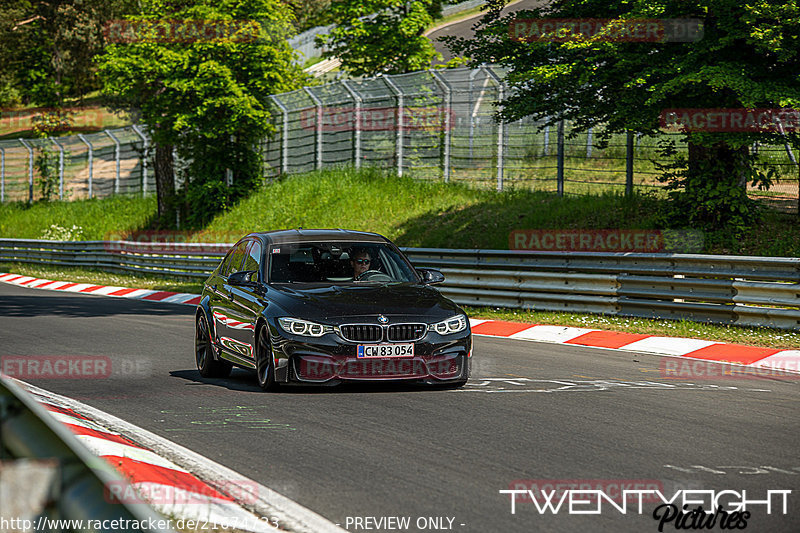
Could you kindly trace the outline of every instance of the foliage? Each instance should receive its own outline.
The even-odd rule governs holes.
[[[257,33],[254,37],[242,33],[229,37],[209,39],[174,39],[168,42],[145,29],[134,35],[132,42],[109,45],[100,60],[100,73],[104,83],[104,92],[118,107],[137,108],[156,145],[175,147],[180,158],[190,162],[185,169],[184,212],[181,219],[198,226],[212,213],[229,206],[259,182],[261,173],[257,155],[259,142],[273,130],[268,95],[294,89],[304,81],[304,74],[294,62],[294,53],[286,41],[293,30],[291,10],[276,0],[206,0],[178,2],[166,0],[143,0],[140,14],[129,19],[138,24],[163,20],[229,21],[251,21]],[[233,186],[226,186],[226,169],[233,169]],[[160,167],[157,162],[157,180]]]
[[[665,164],[654,161],[655,168],[664,172],[658,180],[666,184],[665,188],[671,201],[664,211],[666,224],[705,228],[728,228],[731,238],[737,238],[744,234],[751,223],[759,217],[759,205],[748,197],[746,188],[742,186],[742,181],[762,190],[770,188],[777,173],[773,165],[757,164],[757,156],[749,153],[745,146],[733,152],[723,141],[712,147],[713,155],[711,159],[698,158],[691,166],[687,157],[677,152],[674,140],[660,140],[659,156],[673,162]],[[712,180],[707,178],[720,170],[722,179]]]
[[[37,147],[37,153],[34,160],[34,165],[38,172],[38,180],[40,187],[41,199],[46,202],[50,202],[57,193],[59,181],[59,170],[60,150],[50,145],[49,141],[45,141]],[[70,129],[72,121],[70,114],[57,109],[42,113],[33,117],[33,131],[36,136],[43,140],[48,138],[57,132]],[[63,157],[67,157],[66,151]]]
[[[318,36],[318,42],[329,47],[324,57],[338,57],[342,63],[342,69],[355,76],[373,76],[379,73],[397,74],[430,68],[431,60],[439,56],[429,39],[423,35],[441,12],[441,3],[430,0],[341,0],[331,4],[331,14],[336,26],[329,36]]]
[[[292,10],[294,15],[294,26],[299,34],[309,29],[319,26],[330,24],[331,20],[331,15],[330,10],[331,0],[285,0]]]
[[[684,2],[637,0],[614,4],[597,0],[558,0],[542,8],[502,16],[503,0],[489,0],[489,11],[483,18],[474,40],[451,38],[448,42],[455,52],[471,57],[473,65],[491,61],[508,68],[507,79],[512,88],[500,114],[511,120],[529,116],[553,125],[562,119],[572,120],[579,130],[606,124],[601,143],[611,134],[631,130],[653,135],[659,131],[659,115],[666,108],[798,108],[800,104],[800,8],[795,1],[756,0],[745,4],[736,0],[695,0]],[[757,213],[748,203],[742,190],[744,182],[758,172],[745,152],[754,141],[781,145],[785,140],[800,147],[800,132],[787,132],[785,138],[777,133],[685,133],[690,155],[685,164],[688,174],[670,174],[664,177],[673,185],[674,212],[679,213],[685,222],[687,216],[711,231],[731,223],[738,228],[753,224]],[[664,19],[695,18],[703,21],[703,38],[692,42],[633,42],[600,36],[577,36],[573,39],[521,41],[510,38],[509,27],[515,17],[522,19],[556,18],[573,19]]]
[[[104,0],[51,0],[35,2],[31,0],[5,0],[0,7],[0,107],[15,105],[21,102],[35,105],[61,107],[67,97],[79,97],[99,86],[92,60],[101,50],[105,41],[103,32],[105,23],[129,11],[136,0],[118,0],[111,2]],[[15,87],[13,92],[2,87]]]
[[[57,224],[53,224],[41,234],[40,238],[47,240],[70,241],[79,241],[84,240],[83,228],[74,224],[70,227],[63,227]]]

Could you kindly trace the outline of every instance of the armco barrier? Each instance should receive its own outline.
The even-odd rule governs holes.
[[[447,278],[440,290],[459,304],[521,308],[551,311],[589,312],[625,316],[678,319],[682,318],[728,324],[767,326],[788,329],[800,328],[800,259],[759,257],[669,254],[566,252],[517,252],[513,251],[406,248],[405,252],[414,265],[440,268]],[[142,243],[122,241],[69,242],[13,239],[0,239],[0,262],[13,262],[87,267],[113,271],[158,274],[197,279],[207,277],[231,244]]]
[[[56,474],[53,492],[40,516],[50,519],[80,520],[103,524],[125,524],[124,531],[154,531],[171,532],[171,529],[151,529],[149,524],[162,524],[166,522],[143,502],[108,502],[108,486],[127,486],[127,482],[119,475],[109,463],[95,456],[62,424],[52,417],[46,409],[11,379],[0,375],[0,458],[11,466],[16,460],[35,459],[47,459],[53,462]],[[15,507],[15,499],[23,501],[32,497],[27,493],[11,492],[9,485],[8,495],[11,500],[2,502],[9,510]],[[112,526],[95,527],[87,523],[81,528],[64,527],[61,531],[112,531]],[[10,520],[15,517],[3,515],[5,519]],[[17,480],[4,479],[10,484]],[[23,481],[20,486],[30,487]],[[17,529],[13,524],[11,530]]]

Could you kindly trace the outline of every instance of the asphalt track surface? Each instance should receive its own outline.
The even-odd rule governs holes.
[[[474,36],[474,26],[486,12],[481,12],[470,18],[462,21],[451,24],[431,32],[428,36],[433,43],[435,48],[443,57],[442,62],[446,62],[453,58],[453,54],[451,52],[443,42],[439,41],[439,38],[445,36],[456,36],[464,38],[470,38]],[[521,0],[503,9],[503,14],[539,7],[547,3],[542,0]]]
[[[509,497],[498,493],[518,480],[655,480],[668,498],[679,489],[748,490],[749,499],[764,499],[767,490],[792,490],[786,516],[776,506],[768,516],[762,506],[753,508],[747,531],[800,531],[800,423],[797,415],[800,387],[796,378],[765,378],[677,381],[660,377],[660,357],[599,349],[475,337],[473,378],[464,390],[450,391],[418,387],[354,386],[331,388],[289,388],[277,393],[259,393],[253,375],[237,370],[229,379],[205,380],[196,372],[193,359],[193,307],[35,290],[0,284],[0,356],[44,356],[106,355],[112,360],[111,377],[75,379],[28,379],[32,384],[85,402],[192,449],[278,491],[354,532],[354,517],[409,517],[413,532],[420,517],[450,517],[453,531],[658,531],[651,514],[655,504],[644,504],[644,515],[603,507],[601,515],[540,514],[530,502],[518,502],[512,516]]]

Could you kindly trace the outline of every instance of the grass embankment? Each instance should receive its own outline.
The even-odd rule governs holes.
[[[195,240],[234,241],[250,231],[305,227],[338,227],[374,231],[384,234],[402,246],[456,248],[507,249],[510,230],[532,228],[567,229],[657,229],[662,199],[639,195],[629,199],[616,195],[557,198],[553,193],[513,190],[500,193],[453,184],[410,180],[368,170],[342,170],[307,174],[277,181],[222,214],[195,235]],[[79,226],[81,240],[98,240],[130,231],[151,229],[156,207],[154,198],[115,198],[47,204],[7,204],[0,206],[0,237],[39,238],[54,224],[64,227]],[[742,328],[660,320],[628,319],[589,315],[512,310],[470,309],[471,316],[524,322],[567,325],[662,335],[698,337],[721,341],[789,348],[800,348],[800,334],[759,328]],[[771,212],[739,241],[723,232],[706,236],[704,252],[726,254],[800,256],[800,233],[795,216]],[[199,292],[199,283],[153,277],[149,278],[62,268],[0,264],[2,270],[55,279],[62,279],[187,292]]]
[[[617,194],[558,197],[552,192],[515,189],[502,192],[474,189],[465,185],[401,178],[378,171],[347,169],[317,172],[294,176],[274,182],[215,219],[195,235],[193,240],[234,241],[250,231],[305,227],[337,227],[380,232],[403,246],[457,248],[507,249],[509,232],[515,229],[659,229],[663,198],[638,194],[629,199]],[[151,229],[156,209],[155,198],[115,198],[103,200],[27,204],[0,204],[0,237],[41,238],[52,224],[68,228],[80,226],[80,240],[100,240],[129,231]],[[795,257],[800,256],[800,224],[796,215],[765,210],[764,218],[741,238],[735,238],[726,230],[705,235],[704,253]]]

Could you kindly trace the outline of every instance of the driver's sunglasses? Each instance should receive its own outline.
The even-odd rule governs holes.
[[[372,263],[370,259],[356,259],[355,262],[357,264],[363,265]]]

